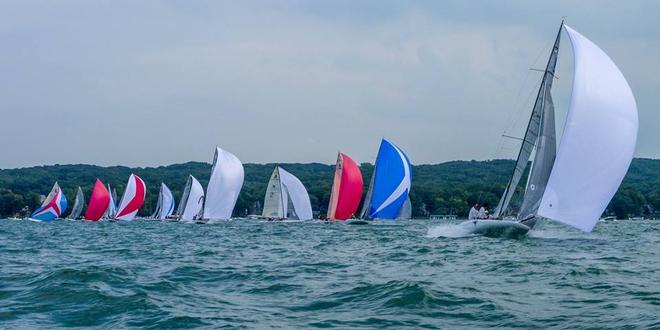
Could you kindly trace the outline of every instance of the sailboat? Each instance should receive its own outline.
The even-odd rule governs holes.
[[[33,221],[42,222],[49,222],[54,220],[62,215],[65,211],[67,207],[67,200],[56,181],[50,192],[43,202],[41,206],[31,213],[28,219]]]
[[[127,185],[116,213],[113,219],[117,220],[132,221],[143,204],[146,196],[146,186],[143,180],[135,174],[131,174],[128,181]]]
[[[174,211],[175,207],[175,203],[173,195],[170,189],[163,183],[161,183],[160,191],[156,208],[154,212],[150,217],[150,219],[154,219],[163,220],[172,215]]]
[[[630,87],[615,63],[597,45],[562,22],[551,52],[512,175],[493,215],[497,217],[503,217],[511,212],[509,205],[533,151],[535,152],[521,206],[515,221],[469,221],[464,224],[476,233],[488,233],[499,232],[511,230],[523,234],[533,228],[539,218],[553,220],[589,233],[593,229],[624,178],[634,154],[638,128],[638,117],[636,103]],[[558,149],[556,145],[554,111],[551,90],[555,72],[562,30],[566,31],[573,47],[574,59],[573,88],[564,131]]]
[[[401,212],[409,212],[410,208],[404,210],[403,206],[409,201],[408,196],[411,188],[412,172],[412,168],[409,160],[405,154],[396,146],[384,138],[381,142],[371,180],[360,215],[360,219],[380,219],[393,220],[399,218],[409,218],[409,215]]]
[[[87,209],[85,213],[85,220],[94,221],[98,221],[103,216],[107,209],[110,202],[110,193],[100,179],[97,179],[93,188],[92,192]]]
[[[189,175],[179,206],[176,213],[177,218],[181,221],[187,222],[191,222],[202,217],[204,201],[204,189],[197,179],[193,176]]]
[[[102,218],[103,219],[114,219],[116,212],[117,207],[116,204],[117,197],[116,190],[112,189],[110,185],[108,184],[107,186],[107,190],[112,193],[108,194],[110,199],[107,208]]]
[[[84,207],[84,195],[80,186],[77,191],[77,192],[71,212],[67,218],[67,219],[74,220],[78,219],[81,215]]]
[[[234,208],[243,185],[244,177],[244,169],[240,160],[234,155],[216,146],[211,175],[209,181],[206,192],[203,215],[203,220],[227,220],[231,218]]]
[[[262,216],[268,219],[280,219],[311,220],[313,216],[310,199],[307,191],[302,182],[296,177],[282,168],[278,166],[274,169],[268,184],[264,201],[264,206]]]
[[[358,208],[361,198],[363,187],[363,182],[362,175],[358,166],[355,161],[348,156],[340,152],[338,155],[328,209],[327,220],[346,220],[354,216]]]

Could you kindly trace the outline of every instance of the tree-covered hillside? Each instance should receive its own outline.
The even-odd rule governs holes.
[[[12,215],[26,205],[33,209],[39,205],[39,195],[48,193],[54,182],[58,181],[70,201],[75,197],[75,189],[81,185],[87,200],[97,177],[117,190],[120,197],[129,175],[135,173],[145,180],[148,189],[147,200],[139,214],[149,215],[155,207],[160,181],[165,182],[172,190],[177,200],[181,196],[188,174],[193,174],[205,187],[208,181],[211,165],[206,163],[190,162],[166,166],[141,168],[132,168],[120,166],[104,167],[89,165],[59,165],[0,170],[0,216]],[[413,181],[411,196],[414,217],[423,217],[433,214],[456,214],[464,217],[470,204],[476,202],[488,204],[491,208],[496,205],[513,168],[513,160],[493,160],[489,161],[455,161],[432,165],[417,165],[413,167]],[[620,218],[637,215],[647,215],[656,210],[660,210],[660,160],[646,159],[635,159],[621,187],[607,210],[607,214],[614,214]],[[279,164],[285,169],[298,177],[307,187],[314,211],[326,212],[332,181],[334,165],[311,163],[307,164]],[[267,183],[275,164],[245,164],[245,183],[235,210],[236,217],[260,212]],[[373,165],[364,163],[360,165],[367,186],[373,170]],[[512,201],[514,206],[520,203],[520,193]]]

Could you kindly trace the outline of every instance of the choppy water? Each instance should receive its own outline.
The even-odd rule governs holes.
[[[193,225],[137,221],[130,223],[88,223],[63,221],[47,224],[0,219],[0,325],[4,328],[84,327],[213,328],[312,328],[316,327],[371,328],[390,326],[397,328],[473,328],[488,327],[623,328],[660,327],[660,222],[601,222],[593,234],[585,234],[547,223],[530,237],[520,240],[461,236],[453,227],[436,222],[414,221],[396,225],[351,226],[336,224],[263,223],[236,221],[213,225]]]

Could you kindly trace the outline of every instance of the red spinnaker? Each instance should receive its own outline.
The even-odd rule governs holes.
[[[358,165],[348,156],[342,153],[339,153],[337,161],[333,186],[330,199],[330,204],[328,210],[328,219],[341,220],[345,220],[354,215],[359,205],[361,199],[363,187],[363,179]]]
[[[102,217],[108,207],[110,200],[110,194],[109,192],[101,180],[97,179],[93,189],[85,215],[85,220],[98,221]]]
[[[125,191],[114,219],[128,220],[129,221],[133,220],[135,216],[143,204],[146,197],[146,186],[143,180],[139,177],[137,175],[131,174]]]

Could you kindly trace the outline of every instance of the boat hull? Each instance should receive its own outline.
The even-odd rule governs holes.
[[[502,220],[467,220],[459,225],[463,227],[471,234],[482,235],[488,237],[507,237],[516,238],[524,236],[529,232],[530,228],[527,226],[516,221]]]

